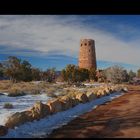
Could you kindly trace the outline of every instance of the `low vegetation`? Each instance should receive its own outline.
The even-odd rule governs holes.
[[[53,97],[62,96],[66,94],[67,94],[73,90],[72,88],[84,88],[86,87],[82,84],[86,82],[91,83],[89,82],[93,83],[96,81],[100,82],[117,84],[126,83],[132,80],[137,74],[132,71],[127,72],[123,67],[117,66],[113,66],[106,69],[102,70],[95,71],[95,69],[91,69],[87,70],[71,64],[67,65],[57,76],[57,74],[54,68],[48,69],[44,71],[41,70],[37,68],[32,67],[32,65],[26,60],[22,60],[14,56],[9,56],[7,61],[3,63],[0,63],[0,76],[2,77],[6,77],[10,80],[1,80],[0,83],[0,92],[7,92],[9,96],[20,96],[28,94],[37,94],[46,93],[48,96]],[[57,80],[63,83],[64,84],[54,84],[58,81]],[[93,88],[94,87],[90,86],[89,85],[88,90]],[[54,94],[57,90],[59,93],[59,95]],[[138,73],[137,75],[139,75],[140,71],[138,69]]]
[[[8,109],[12,109],[13,107],[14,106],[10,103],[5,103],[4,106],[4,108]]]

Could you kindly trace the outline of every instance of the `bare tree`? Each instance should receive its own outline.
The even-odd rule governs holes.
[[[108,81],[112,81],[111,82],[116,84],[117,83],[126,82],[128,79],[128,75],[126,70],[124,70],[124,68],[120,66],[116,65],[111,67],[110,67],[105,70],[104,72],[106,77]]]

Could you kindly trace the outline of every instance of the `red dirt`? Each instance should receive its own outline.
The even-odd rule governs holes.
[[[62,126],[62,127],[55,130],[47,137],[52,138],[95,138],[93,137],[102,138],[111,138],[109,137],[118,138],[139,138],[140,136],[140,90],[139,90],[135,87],[131,88],[128,93],[118,98],[117,98],[112,101],[99,106],[95,109],[78,117],[70,122],[66,125]]]

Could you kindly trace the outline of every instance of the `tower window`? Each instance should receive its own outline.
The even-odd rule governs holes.
[[[82,44],[81,45],[82,47]]]
[[[90,53],[90,50],[89,51]]]
[[[87,44],[88,43],[85,43],[85,47]]]

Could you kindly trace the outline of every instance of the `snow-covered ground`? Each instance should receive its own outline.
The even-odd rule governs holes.
[[[104,84],[99,83],[84,83],[84,85],[89,86],[100,86]]]
[[[20,126],[15,128],[16,129],[9,129],[9,131],[7,135],[2,138],[32,138],[37,137],[35,138],[43,137],[47,137],[47,135],[51,133],[54,129],[58,128],[72,120],[76,117],[95,108],[99,105],[111,100],[118,97],[126,93],[118,92],[116,92],[108,96],[105,96],[87,103],[83,104],[82,103],[68,110],[61,112],[55,114],[42,119],[38,121],[30,122],[24,124]],[[44,97],[43,99],[45,100]],[[28,99],[27,97],[26,99]]]
[[[87,86],[85,87],[93,86],[94,87],[106,85],[105,83],[93,82],[95,83],[85,83],[83,84]],[[111,85],[109,82],[108,85]]]
[[[32,106],[36,101],[41,101],[45,103],[45,102],[49,99],[51,98],[46,95],[48,94],[42,94],[38,95],[30,95],[20,96],[14,97],[10,97],[6,95],[0,95],[0,125],[4,125],[7,117],[12,114],[16,112],[20,112],[27,109],[27,108]],[[7,109],[3,108],[3,107],[5,103],[10,103],[12,104],[14,108],[12,109]]]

